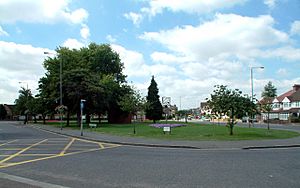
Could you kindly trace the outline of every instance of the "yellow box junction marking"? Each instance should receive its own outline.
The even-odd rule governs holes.
[[[59,155],[64,155],[65,153],[75,140],[75,138],[72,138],[72,139],[60,153]]]
[[[19,140],[13,140],[5,143],[1,144],[0,145],[1,146],[2,146],[15,142]]]
[[[0,153],[1,151],[2,150],[20,150],[20,151],[11,155],[2,155],[0,154],[0,156],[5,157],[7,157],[0,161],[0,169],[3,168],[29,163],[53,158],[71,155],[89,152],[100,150],[108,148],[112,148],[120,146],[121,145],[113,144],[103,143],[95,141],[86,140],[78,138],[68,137],[71,138],[71,142],[70,139],[66,140],[66,139],[56,140],[54,141],[58,143],[52,145],[59,146],[63,145],[62,142],[66,142],[69,141],[62,150],[58,153],[52,153],[54,154],[49,153],[43,154],[44,153],[38,154],[40,153],[27,154],[23,152],[30,151],[44,151],[49,149],[41,148],[32,148],[35,146],[45,146],[49,145],[46,143],[53,143],[54,139],[46,139],[36,143],[32,144],[33,145],[27,144],[29,146],[23,149],[24,148],[7,148],[2,149],[0,148]],[[86,143],[95,144],[94,147],[96,148],[88,149],[80,148],[81,144],[80,146],[76,145],[71,145],[76,141],[78,141]],[[38,158],[27,160],[16,162],[6,163],[10,160],[17,157],[23,157],[25,156],[40,157],[42,158]],[[14,140],[1,144],[0,147],[18,141],[19,140]],[[71,146],[76,148],[70,149],[74,151],[72,152],[67,152],[71,147]],[[14,145],[18,145],[16,144],[11,144]],[[90,145],[86,145],[87,147]]]
[[[0,164],[5,162],[11,159],[16,157],[22,153],[26,151],[35,146],[39,145],[39,144],[44,142],[48,140],[49,139],[45,139],[41,141],[30,146],[25,148],[18,152],[0,161]]]

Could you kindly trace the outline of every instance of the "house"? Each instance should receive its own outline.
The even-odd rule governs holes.
[[[285,121],[290,122],[291,118],[299,118],[300,112],[300,86],[299,84],[295,84],[292,90],[288,91],[277,97],[273,99],[272,104],[272,110],[271,110],[269,115],[269,119],[273,119]],[[266,118],[266,112],[262,114],[264,121]]]
[[[13,120],[15,118],[17,117],[14,117],[14,112],[13,114],[15,106],[16,105],[13,105],[3,104],[3,106],[6,111],[6,117],[3,119],[8,120]]]

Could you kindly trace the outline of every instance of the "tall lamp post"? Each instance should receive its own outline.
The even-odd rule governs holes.
[[[63,106],[62,91],[62,62],[60,59],[59,63],[60,61],[60,70],[59,74],[60,80],[60,105],[61,109]],[[61,130],[63,129],[62,122],[62,114],[60,111],[60,124]],[[45,50],[44,54],[47,55],[57,55],[55,54],[50,52],[46,52]]]
[[[253,98],[254,94],[253,89],[254,91],[253,86],[253,69],[264,69],[264,67],[262,66],[253,66],[255,67],[250,67],[250,75],[251,89],[251,100],[253,104]],[[251,118],[253,122],[253,116],[251,113]],[[250,124],[249,125],[250,127]]]
[[[253,69],[264,69],[264,67],[263,66],[259,67],[258,66],[254,67],[250,67],[250,75],[251,79],[250,77],[251,81],[251,100],[253,103],[253,94],[254,96],[253,91]]]

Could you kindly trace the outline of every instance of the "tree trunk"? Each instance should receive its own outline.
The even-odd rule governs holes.
[[[46,115],[44,114],[42,115],[43,119],[43,124],[46,124]]]
[[[234,110],[235,109],[231,108],[231,117],[230,130],[230,135],[233,135],[233,131],[234,121]]]
[[[91,119],[90,113],[87,113],[86,116],[86,123],[89,124],[90,123],[90,119]]]
[[[70,112],[71,111],[67,110],[67,125],[65,126],[69,127],[70,125]]]
[[[79,128],[81,125],[81,116],[80,111],[77,111],[77,124]]]
[[[98,114],[99,124],[101,124],[101,113]]]
[[[269,111],[267,115],[267,120],[268,130],[270,130],[269,121]]]
[[[34,123],[37,123],[36,115],[34,115]]]

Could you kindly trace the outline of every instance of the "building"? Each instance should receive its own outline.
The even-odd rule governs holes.
[[[273,99],[272,104],[272,110],[270,111],[269,118],[271,120],[279,120],[283,121],[290,122],[292,118],[296,119],[298,118],[299,120],[300,116],[300,86],[299,84],[295,84],[292,89],[293,90],[288,91],[277,97]],[[267,120],[267,114],[262,112],[262,116],[263,120]]]
[[[14,118],[14,111],[15,105],[2,104],[4,108],[6,111],[6,117],[3,119],[8,120],[12,120],[16,118],[15,116]]]

